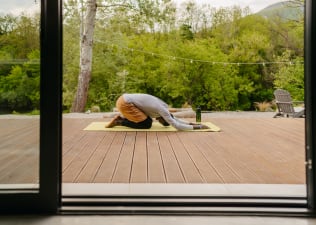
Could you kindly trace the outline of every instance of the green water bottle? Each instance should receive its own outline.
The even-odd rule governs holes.
[[[199,105],[196,109],[196,123],[201,123],[201,109]]]

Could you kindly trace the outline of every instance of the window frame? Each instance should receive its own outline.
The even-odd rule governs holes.
[[[0,194],[0,206],[1,212],[15,212],[32,213],[36,212],[55,213],[60,213],[63,205],[61,188],[62,126],[62,7],[62,0],[41,0],[41,106],[40,129],[40,185],[39,192],[29,193],[16,193]],[[305,95],[306,117],[305,122],[306,132],[306,154],[307,168],[306,176],[307,178],[307,198],[306,211],[298,214],[311,215],[315,214],[315,209],[316,197],[314,193],[316,178],[316,172],[314,167],[316,142],[315,138],[316,120],[316,88],[312,87],[316,85],[316,78],[312,75],[316,73],[316,63],[312,63],[316,58],[316,3],[311,0],[306,0],[305,15]],[[162,201],[157,204],[153,202],[148,205],[148,201],[138,201],[135,195],[137,201],[131,201],[128,197],[124,202],[124,196],[117,201],[109,201],[98,204],[104,208],[103,213],[108,214],[186,214],[195,214],[212,213],[212,206],[213,207],[223,207],[217,213],[225,213],[246,214],[251,213],[248,207],[258,208],[263,205],[259,202],[245,203],[224,201],[226,203],[216,203],[211,201],[206,204],[211,210],[207,211],[204,204],[198,201],[192,203],[191,199],[187,198],[183,201],[174,202]],[[74,206],[83,206],[82,210],[67,211],[74,213],[93,213],[94,211],[89,211],[88,206],[96,206],[94,202],[85,205],[88,195],[77,202]],[[260,212],[263,214],[271,214],[271,210],[266,210],[277,206],[277,204],[263,204],[264,207]],[[296,215],[291,209],[287,213],[285,209],[281,215]],[[281,206],[289,209],[294,206],[292,202]],[[149,207],[157,207],[155,211],[147,208]],[[179,210],[172,210],[176,206]],[[115,211],[115,206],[120,209]],[[231,210],[232,207],[238,210]]]
[[[0,209],[1,213],[15,212],[18,213],[32,213],[36,212],[57,213],[61,203],[60,199],[61,193],[61,156],[62,106],[62,27],[62,0],[41,0],[40,25],[40,47],[41,51],[40,68],[41,73],[40,78],[40,137],[39,162],[40,166],[39,171],[39,189],[35,189],[27,192],[18,189],[7,192],[0,193]]]
[[[313,4],[312,0],[306,0],[305,5],[305,97],[305,105],[306,111],[305,128],[306,144],[305,142],[306,154],[306,177],[307,179],[306,198],[295,199],[290,197],[286,198],[278,198],[245,196],[240,198],[233,196],[216,197],[212,196],[207,197],[177,196],[172,197],[168,196],[103,196],[63,196],[62,206],[68,209],[64,212],[81,213],[88,214],[92,213],[119,214],[133,214],[137,213],[142,214],[219,214],[245,214],[283,215],[289,216],[306,215],[315,215],[315,196],[314,192],[316,179],[315,180],[316,172],[313,163],[315,160],[315,153],[316,144],[315,133],[316,125],[315,121],[316,115],[316,89],[312,87],[316,84],[316,80],[313,76],[316,64],[312,62],[316,57],[315,53],[316,29],[316,3]],[[298,204],[297,200],[301,201]],[[124,208],[119,207],[124,206]]]
[[[316,84],[316,63],[315,65],[316,55],[316,2],[311,0],[305,0],[305,67],[305,105],[306,115],[305,126],[306,144],[305,148],[306,154],[306,163],[307,197],[307,204],[312,213],[315,213],[316,205],[315,207],[316,201],[315,189],[316,187],[316,174],[314,162],[316,162],[316,157],[315,153],[316,145],[316,141],[315,137],[316,133],[316,89],[314,88]]]

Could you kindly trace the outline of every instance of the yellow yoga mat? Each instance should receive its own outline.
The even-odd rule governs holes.
[[[165,127],[158,122],[153,122],[152,127],[149,129],[137,129],[121,126],[116,126],[112,128],[105,128],[105,126],[110,122],[92,122],[85,128],[84,129],[84,130],[89,131],[146,131],[144,132],[152,131],[159,132],[178,131],[173,127],[171,126]],[[194,131],[195,132],[216,132],[220,131],[220,128],[210,122],[204,122],[202,123],[206,125],[211,128],[209,129],[204,129],[190,130],[190,132]]]

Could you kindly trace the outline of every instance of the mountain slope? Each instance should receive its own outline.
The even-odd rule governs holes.
[[[300,20],[304,15],[304,6],[294,3],[290,1],[286,1],[284,2],[276,3],[269,6],[258,12],[257,14],[267,18],[279,17],[283,19],[284,20]]]

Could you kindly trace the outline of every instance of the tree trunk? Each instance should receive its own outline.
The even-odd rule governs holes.
[[[91,78],[92,58],[93,40],[95,21],[97,7],[96,0],[89,0],[87,3],[87,10],[85,20],[81,22],[84,23],[83,32],[81,36],[80,62],[80,70],[78,78],[78,82],[77,91],[72,105],[71,112],[84,112],[87,100],[89,87],[89,83]]]

